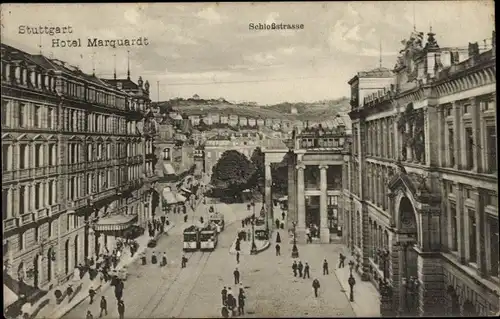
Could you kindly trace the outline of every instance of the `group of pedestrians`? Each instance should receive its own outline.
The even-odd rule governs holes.
[[[117,309],[120,319],[124,318],[125,307],[124,302],[122,298],[123,296],[124,284],[123,280],[113,276],[111,284],[114,288],[115,297],[117,302]],[[108,315],[108,306],[107,301],[105,296],[101,296],[99,307],[100,307],[99,318],[101,318],[103,314]],[[89,304],[93,304],[94,298],[96,294],[96,291],[93,285],[90,286],[89,293],[90,300]],[[88,309],[86,317],[88,319],[93,319],[93,315],[90,309],[89,311]]]
[[[232,317],[238,315],[244,315],[245,300],[246,298],[244,289],[242,284],[238,278],[239,285],[239,289],[237,301],[233,294],[231,287],[223,287],[221,292],[222,302],[222,309],[221,313],[224,318]]]
[[[161,218],[155,218],[151,221],[148,222],[148,232],[150,237],[153,238],[158,233],[163,233],[165,228],[165,226],[169,226],[170,222],[165,216],[161,216]]]

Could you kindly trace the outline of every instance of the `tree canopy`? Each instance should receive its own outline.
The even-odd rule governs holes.
[[[262,193],[264,189],[265,171],[265,156],[260,147],[257,147],[253,152],[251,156],[251,161],[254,166],[254,174],[253,174],[250,182],[250,186],[258,188],[261,193]]]
[[[254,173],[254,165],[246,156],[234,150],[229,150],[224,152],[212,170],[211,184],[216,188],[228,195],[236,195],[246,188]]]

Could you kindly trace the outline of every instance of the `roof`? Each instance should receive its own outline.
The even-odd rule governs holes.
[[[126,90],[128,89],[132,89],[135,90],[139,89],[138,85],[129,79],[128,78],[126,79],[102,79],[105,81],[114,86],[117,86],[117,83],[121,83],[122,84],[122,88]]]
[[[184,229],[184,232],[194,232],[198,230],[197,226],[193,225],[190,226]]]
[[[393,75],[392,71],[387,68],[383,67],[379,67],[374,69],[366,71],[361,71],[356,74],[352,79],[348,81],[348,84],[352,84],[353,82],[359,78],[389,78],[393,76]]]

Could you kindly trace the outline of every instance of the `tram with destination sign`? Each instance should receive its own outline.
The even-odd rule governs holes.
[[[217,244],[218,240],[218,234],[216,225],[212,223],[210,223],[205,227],[200,230],[200,250],[209,250],[213,251],[215,248]]]
[[[194,225],[192,225],[183,230],[183,250],[186,251],[195,251],[199,249],[200,235],[200,231],[198,227]]]
[[[218,234],[219,233],[224,230],[225,225],[224,216],[222,213],[218,212],[214,212],[214,213],[209,214],[209,223],[211,223],[215,225],[217,229]]]

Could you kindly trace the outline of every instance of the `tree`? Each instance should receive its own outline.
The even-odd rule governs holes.
[[[198,130],[202,132],[207,130],[208,129],[208,125],[205,123],[203,119],[200,119],[200,121],[197,127]]]
[[[250,186],[257,187],[261,193],[262,193],[264,189],[265,171],[265,156],[260,147],[257,147],[253,152],[251,156],[251,161],[253,164],[255,169],[251,179]]]
[[[211,184],[220,191],[221,195],[233,197],[238,194],[247,187],[250,180],[254,172],[254,165],[248,160],[246,156],[234,150],[230,150],[224,152],[212,170]]]

